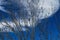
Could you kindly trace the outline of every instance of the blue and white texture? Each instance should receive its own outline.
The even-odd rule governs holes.
[[[0,22],[0,32],[14,32],[14,31],[26,31],[26,30],[29,30],[29,28],[34,28],[38,23],[41,23],[41,20],[45,19],[45,18],[48,18],[51,17],[54,13],[57,12],[57,10],[59,9],[60,6],[60,3],[59,3],[60,1],[59,0],[0,0],[0,9],[1,11],[6,12],[2,15],[2,18]],[[5,16],[3,15],[8,14],[9,16],[5,18]],[[0,13],[1,14],[1,13]],[[0,15],[1,16],[1,15]],[[7,16],[7,15],[6,16]]]

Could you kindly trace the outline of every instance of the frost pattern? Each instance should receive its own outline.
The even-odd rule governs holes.
[[[41,21],[41,20],[49,17],[54,14],[59,8],[60,5],[59,5],[60,3],[59,3],[59,0],[7,0],[7,1],[6,0],[0,0],[0,10],[1,10],[9,14],[10,15],[10,19],[9,20],[11,20],[11,21],[7,21],[7,19],[5,19],[4,20],[0,22],[0,28],[2,31],[7,31],[8,33],[9,31],[20,31],[23,30],[23,31],[28,30],[28,28],[32,28],[32,27],[35,27],[38,24],[38,20],[40,20]],[[4,21],[5,20],[5,21]]]

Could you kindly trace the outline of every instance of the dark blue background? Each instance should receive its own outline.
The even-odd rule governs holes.
[[[60,40],[60,8],[54,15],[46,19],[43,19],[42,22],[37,25],[35,29],[35,34],[34,32],[35,36],[35,40],[40,40],[42,38],[43,40],[47,40],[48,39],[49,40]],[[10,39],[15,40],[17,40],[21,37],[19,37],[21,35],[21,31],[20,33],[16,33],[16,34],[12,32],[7,32],[9,33],[5,32],[0,32],[0,39],[3,40],[1,39],[6,40],[12,40]],[[0,15],[4,15],[6,17],[8,17],[8,14],[3,13],[5,12],[0,11],[1,12]],[[31,31],[27,33],[30,35],[27,37],[28,40],[30,40],[30,36]],[[25,37],[26,36],[26,32],[24,32]],[[0,20],[1,18],[2,16],[0,16]],[[40,36],[42,35],[42,37]],[[23,38],[22,37],[22,39],[23,39]],[[18,36],[18,35],[19,35],[19,36]],[[46,39],[46,38],[47,38],[47,39]]]
[[[60,40],[60,9],[55,14],[50,17],[42,20],[41,23],[38,24],[34,29],[35,29],[35,32],[34,35],[35,35],[34,37],[35,37],[34,40]],[[21,36],[22,35],[22,32],[18,33],[17,32],[16,33],[13,33],[13,32],[0,32],[0,40],[23,40],[25,36],[26,38],[27,34],[28,34],[28,36],[26,40],[30,40],[30,36],[32,31],[30,28],[30,31],[27,32],[23,32],[24,35],[24,37]],[[9,20],[10,19],[8,18],[10,15],[7,14],[8,14],[0,10],[0,21],[2,21],[2,16],[3,16]],[[2,5],[3,6],[3,5]],[[8,7],[7,8],[8,8]],[[8,9],[7,9],[8,10]],[[15,10],[15,9],[14,10]],[[20,39],[21,38],[21,39]]]

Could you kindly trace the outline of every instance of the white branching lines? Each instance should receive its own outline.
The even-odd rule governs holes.
[[[49,17],[56,12],[59,8],[59,0],[41,0],[38,4],[38,8],[40,13],[38,14],[40,14],[39,17],[41,19],[48,18]]]
[[[2,21],[2,22],[0,22],[0,27],[2,29],[8,26],[10,26],[7,28],[14,29],[15,30],[15,28],[20,29],[22,27],[22,30],[24,30],[24,31],[26,30],[25,28],[26,28],[26,25],[27,27],[35,27],[38,24],[38,20],[40,20],[41,21],[41,20],[49,17],[54,14],[59,9],[60,6],[59,0],[16,0],[14,2],[12,0],[8,2],[5,2],[5,4],[4,3],[2,0],[0,0],[0,10],[1,10],[7,13],[11,16],[12,21],[9,22],[9,21],[5,22]],[[14,12],[14,10],[11,9],[11,10],[6,10],[6,9],[4,9],[4,7],[2,6],[1,5],[3,5],[3,4],[6,5],[6,4],[10,6],[12,3],[13,5],[17,5],[17,7],[19,8],[19,10],[17,10]],[[18,18],[15,17],[18,16]],[[23,7],[25,7],[23,8]],[[15,14],[15,13],[17,13]],[[18,20],[20,20],[18,21]],[[12,7],[12,6],[11,7]],[[14,7],[14,6],[13,6]],[[17,14],[17,15],[16,15]],[[6,19],[7,20],[7,19]],[[7,31],[7,30],[6,31]]]
[[[1,23],[0,21],[0,28],[2,32],[4,30],[8,32],[13,31],[12,28],[15,30],[15,27],[17,27],[15,23],[10,21],[11,22],[8,21],[4,22],[6,21],[2,21]],[[25,31],[26,30],[25,26],[28,25],[29,28],[32,24],[32,22],[30,23],[28,22],[31,22],[27,20],[25,23],[25,20],[20,20],[20,25],[22,26],[22,30]],[[20,29],[19,31],[21,31]],[[19,22],[18,21],[18,23],[19,23]],[[20,26],[19,25],[19,27],[20,27]],[[5,28],[7,29],[4,29]]]

